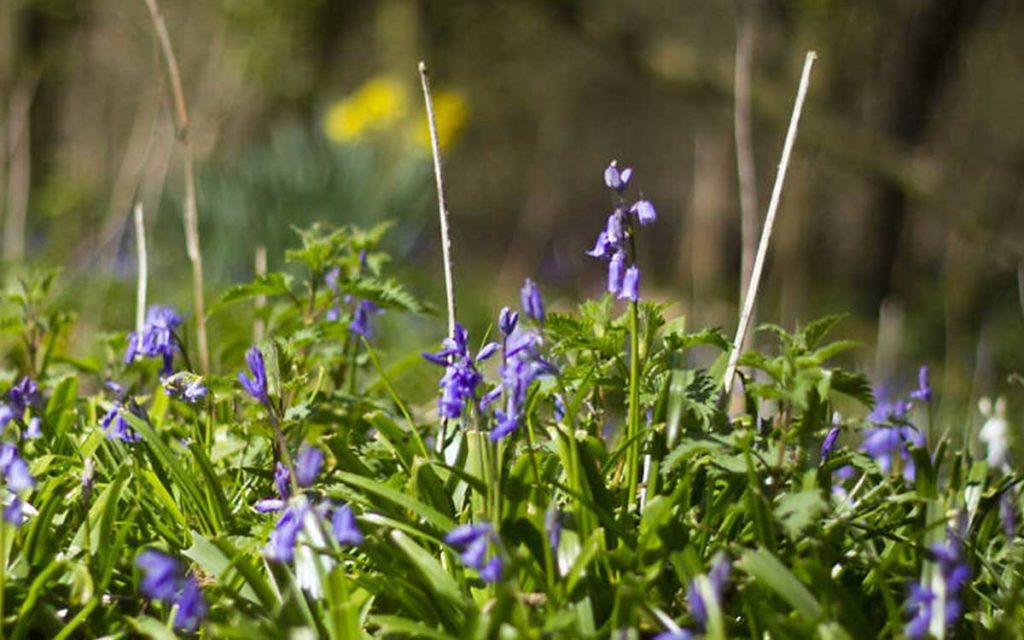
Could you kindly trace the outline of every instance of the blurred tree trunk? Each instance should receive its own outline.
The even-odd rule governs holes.
[[[680,254],[687,258],[692,289],[691,313],[695,321],[688,324],[695,327],[704,324],[732,325],[738,315],[716,302],[724,299],[731,300],[732,296],[722,296],[725,290],[734,291],[734,283],[724,287],[724,273],[735,273],[729,266],[727,246],[731,244],[728,237],[730,219],[734,218],[733,195],[735,189],[731,131],[724,131],[719,128],[709,128],[695,137],[692,213],[689,217],[690,227],[684,237],[690,246]]]
[[[943,90],[953,77],[959,52],[974,22],[985,7],[987,0],[931,0],[922,4],[916,14],[910,17],[903,45],[889,66],[893,71],[887,82],[889,99],[882,123],[883,134],[912,152],[923,147]],[[894,181],[886,181],[880,187],[869,215],[872,237],[877,239],[877,259],[868,263],[869,302],[876,308],[901,282],[897,271],[899,247],[907,216],[908,198],[906,190]]]

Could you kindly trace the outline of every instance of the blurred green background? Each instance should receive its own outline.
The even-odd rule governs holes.
[[[866,343],[855,362],[877,378],[910,383],[919,362],[935,364],[948,393],[963,400],[1005,392],[1024,351],[1024,120],[1024,10],[1014,0],[746,0],[652,1],[570,0],[471,1],[165,0],[162,7],[179,62],[190,115],[208,296],[252,276],[256,247],[267,246],[271,269],[282,267],[283,249],[296,243],[292,225],[397,222],[388,240],[396,269],[420,296],[444,308],[435,199],[416,65],[423,58],[431,68],[442,130],[460,307],[468,324],[483,328],[502,305],[515,302],[524,276],[538,279],[550,305],[563,308],[602,291],[605,266],[585,256],[612,205],[600,174],[613,157],[635,168],[634,182],[659,209],[658,225],[642,236],[643,295],[674,303],[670,314],[687,316],[689,325],[735,326],[740,285],[741,235],[734,96],[749,82],[751,143],[759,218],[766,208],[805,50],[819,52],[758,306],[758,318],[790,326],[831,312],[851,312],[841,331]],[[130,211],[136,199],[146,206],[152,252],[150,299],[191,307],[182,223],[182,154],[176,141],[166,72],[144,0],[0,0],[0,208],[3,212],[3,258],[8,272],[24,262],[64,267],[64,299],[82,314],[78,335],[129,328],[133,322],[134,242]],[[392,349],[429,347],[443,331],[443,319],[385,320],[384,335],[402,338]],[[232,313],[211,323],[214,359],[248,338],[244,314]],[[749,64],[749,77],[736,73],[737,61]]]

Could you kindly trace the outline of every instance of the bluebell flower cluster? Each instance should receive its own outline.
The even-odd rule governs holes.
[[[970,575],[968,567],[963,559],[959,543],[951,537],[947,542],[934,544],[929,548],[930,554],[936,563],[938,570],[930,584],[920,583],[911,585],[906,608],[912,616],[904,631],[908,637],[914,639],[924,638],[937,627],[945,629],[954,624],[959,618],[962,612],[962,606],[959,599],[960,592]]]
[[[196,404],[207,395],[208,390],[203,381],[202,377],[190,372],[183,371],[164,378],[162,381],[163,386],[168,396],[185,402],[189,404]]]
[[[21,377],[8,391],[7,396],[8,402],[0,405],[0,431],[13,420],[25,420],[26,411],[38,406],[41,401],[41,396],[38,389],[38,385],[30,377]],[[31,416],[28,420],[22,437],[32,439],[41,436],[41,420],[39,416]]]
[[[3,515],[4,520],[16,526],[20,526],[22,522],[23,499],[19,494],[34,487],[35,481],[25,461],[21,456],[16,445],[8,442],[0,442],[0,483],[5,489],[13,494],[10,503],[4,508]]]
[[[162,375],[169,375],[173,370],[173,359],[178,343],[173,331],[182,323],[182,318],[171,306],[155,305],[148,308],[145,323],[141,331],[131,332],[129,336],[128,346],[125,356],[125,363],[131,363],[139,356],[150,358],[161,358],[163,363],[162,370]]]
[[[527,278],[521,290],[521,307],[524,314],[528,317],[539,323],[543,323],[545,316],[545,311],[543,301],[538,287],[532,279]]]
[[[367,300],[361,300],[357,303],[353,314],[353,318],[348,326],[349,330],[354,333],[365,338],[369,339],[372,333],[369,321],[372,314],[383,313],[379,306],[372,302]]]
[[[158,551],[147,549],[139,554],[135,563],[143,572],[140,589],[144,596],[150,599],[159,601],[176,608],[173,623],[175,628],[189,632],[194,631],[206,616],[208,607],[196,580],[193,575],[184,575],[180,563],[170,556]]]
[[[304,488],[311,486],[320,472],[324,459],[324,454],[319,448],[303,443],[295,459],[295,471],[296,481],[299,486]]]
[[[913,401],[890,398],[888,390],[884,387],[876,390],[877,403],[866,419],[874,426],[864,430],[861,449],[874,459],[884,473],[888,473],[897,468],[901,469],[903,478],[908,482],[913,482],[916,477],[916,468],[910,452],[910,448],[921,448],[926,446],[925,435],[910,423],[908,414],[913,407]],[[910,394],[913,400],[927,402],[932,398],[932,391],[928,383],[928,369],[925,365],[919,370],[918,388]]]
[[[100,424],[108,439],[117,439],[126,442],[132,443],[141,440],[141,435],[134,431],[131,427],[126,417],[124,412],[128,410],[122,401],[120,400],[114,402],[112,406],[103,417]]]
[[[455,419],[462,417],[467,404],[476,401],[477,389],[483,378],[476,366],[479,362],[485,361],[494,354],[498,347],[497,343],[490,343],[482,348],[474,359],[468,348],[468,333],[461,324],[456,324],[454,334],[442,342],[442,349],[435,353],[424,353],[423,357],[433,363],[445,367],[445,373],[440,381],[441,395],[438,405],[439,414],[444,418]]]
[[[612,161],[604,173],[605,185],[619,196],[619,204],[609,216],[604,229],[600,233],[593,248],[586,253],[590,256],[608,261],[608,291],[623,299],[636,302],[639,297],[640,272],[636,262],[636,256],[632,253],[630,240],[636,232],[635,220],[641,227],[656,221],[657,215],[653,204],[648,200],[641,198],[628,207],[622,195],[628,186],[632,173],[632,168],[620,169],[616,161]]]
[[[239,382],[251,397],[265,405],[269,405],[268,387],[266,371],[263,354],[258,347],[253,346],[246,352],[246,360],[249,371],[249,376],[244,372],[238,372],[238,378]]]
[[[497,545],[497,537],[492,526],[487,523],[462,525],[452,530],[445,538],[445,542],[454,548],[460,551],[460,558],[463,563],[477,571],[481,579],[487,583],[495,583],[501,579],[503,565]]]
[[[714,557],[711,568],[707,576],[707,582],[710,587],[709,593],[703,593],[698,584],[697,579],[692,580],[688,586],[687,593],[687,601],[691,614],[702,630],[708,622],[708,606],[704,597],[713,597],[717,606],[721,606],[723,592],[727,585],[731,570],[731,564],[727,556],[720,551]]]
[[[356,546],[363,542],[364,537],[359,529],[350,506],[345,504],[337,505],[326,499],[313,506],[304,496],[299,496],[284,508],[268,539],[263,551],[268,560],[276,562],[293,562],[300,535],[308,527],[312,529],[309,533],[310,537],[319,538],[319,529],[329,522],[329,528],[338,544]]]

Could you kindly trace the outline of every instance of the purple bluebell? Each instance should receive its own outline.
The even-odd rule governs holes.
[[[269,401],[266,371],[263,355],[261,351],[258,347],[254,346],[247,351],[246,356],[247,365],[250,372],[251,376],[243,372],[238,372],[238,380],[253,399],[267,405]]]
[[[561,513],[553,504],[547,511],[545,515],[545,528],[547,535],[549,545],[553,552],[557,552],[561,538]]]
[[[41,418],[37,416],[33,416],[28,422],[24,437],[27,439],[35,439],[41,437],[42,433],[41,428]]]
[[[502,308],[499,314],[499,321],[498,323],[501,334],[506,338],[510,336],[516,328],[518,321],[519,313],[506,306]]]
[[[883,473],[889,474],[897,464],[902,463],[902,475],[909,482],[913,482],[916,476],[916,468],[910,452],[911,447],[920,448],[925,446],[925,439],[923,434],[911,426],[881,426],[881,427],[866,429],[861,447],[866,453],[874,459]]]
[[[272,498],[258,500],[253,507],[258,513],[268,513],[281,511],[285,508],[286,504],[284,500]]]
[[[305,512],[308,507],[302,504],[289,506],[285,509],[272,530],[264,549],[264,554],[268,560],[279,562],[291,562],[294,556],[294,552],[298,534],[302,529]]]
[[[275,470],[273,479],[275,487],[282,500],[286,500],[289,496],[291,492],[290,477],[290,473],[288,467],[281,462],[277,462],[275,466]]]
[[[877,399],[874,407],[867,417],[867,421],[879,424],[907,424],[907,415],[911,407],[910,403],[906,401],[898,399],[890,399],[888,390],[885,386],[875,389],[875,395]]]
[[[530,318],[537,322],[543,322],[545,315],[544,304],[538,287],[532,279],[527,278],[521,290],[521,304],[523,313]]]
[[[956,623],[962,613],[962,607],[959,597],[962,588],[969,578],[970,572],[963,558],[959,543],[951,536],[946,542],[936,543],[929,547],[930,555],[937,565],[938,572],[933,578],[931,584],[918,583],[911,586],[906,608],[912,616],[905,629],[907,636],[913,639],[924,638],[932,626],[934,617],[939,614],[942,625],[946,628]],[[938,591],[933,587],[942,586]],[[936,606],[940,607],[939,612],[935,610]]]
[[[5,404],[0,404],[0,429],[3,429],[10,421],[14,419],[15,415],[13,409],[9,406]]]
[[[383,312],[377,305],[372,302],[366,300],[362,300],[357,303],[353,314],[353,318],[348,326],[350,331],[367,339],[371,338],[371,329],[369,325],[369,320],[371,315]]]
[[[597,239],[593,248],[585,252],[588,255],[595,258],[606,259],[610,258],[618,249],[617,245],[609,239],[607,231],[601,231]]]
[[[136,559],[136,564],[143,572],[140,589],[144,596],[150,599],[166,602],[173,601],[179,588],[181,570],[179,564],[174,558],[158,551],[148,549],[141,552]]]
[[[361,544],[364,540],[364,536],[359,529],[354,515],[350,506],[346,504],[334,509],[332,514],[331,525],[333,534],[338,543],[356,546]]]
[[[731,564],[727,556],[720,551],[714,557],[711,568],[707,575],[708,583],[710,587],[710,594],[702,594],[696,579],[691,581],[687,590],[687,600],[691,615],[703,629],[708,622],[708,610],[704,595],[709,595],[715,599],[716,604],[720,605],[723,592],[727,585],[731,570]]]
[[[108,439],[117,439],[127,442],[136,442],[141,440],[141,435],[137,433],[131,428],[127,419],[124,414],[125,408],[123,404],[119,401],[114,403],[101,420],[100,424]]]
[[[643,226],[657,221],[657,215],[653,205],[649,200],[641,199],[634,203],[630,209],[630,212],[636,215],[639,223]]]
[[[932,399],[932,390],[929,383],[929,369],[927,365],[924,365],[919,368],[918,377],[918,388],[910,393],[911,398],[927,403]]]
[[[451,531],[445,538],[445,542],[460,551],[460,558],[464,564],[477,570],[481,578],[486,582],[497,582],[500,578],[502,570],[502,561],[494,546],[496,536],[492,527],[486,523],[474,525],[462,525]],[[490,558],[487,557],[490,550]]]
[[[1013,489],[1006,489],[1000,497],[999,506],[1000,521],[1005,535],[1009,540],[1015,536],[1017,528],[1017,515],[1014,503]]]
[[[503,407],[494,410],[495,425],[490,434],[492,441],[501,440],[513,432],[519,427],[526,409],[527,394],[530,386],[537,377],[553,371],[552,367],[539,355],[538,349],[541,339],[539,335],[521,331],[506,340],[502,364],[500,368],[501,384],[485,396],[487,406],[502,393],[506,402]]]
[[[26,375],[10,388],[8,392],[8,397],[11,408],[16,415],[20,416],[29,406],[37,404],[40,400],[38,385]]]
[[[621,292],[625,273],[626,253],[624,250],[619,250],[611,258],[608,269],[608,280],[607,289],[609,293],[617,294]]]
[[[182,322],[182,318],[172,307],[161,305],[152,305],[147,311],[146,320],[141,332],[137,331],[129,334],[129,343],[125,358],[125,363],[130,363],[138,356],[150,358],[161,357],[163,362],[162,373],[166,375],[172,373],[173,357],[177,347],[174,331]]]
[[[489,524],[484,523],[482,524],[467,524],[458,526],[445,536],[445,542],[454,547],[459,547],[467,545],[478,538],[487,536],[491,533],[492,529]]]
[[[820,455],[822,462],[828,459],[834,449],[840,433],[840,426],[835,424],[827,433],[822,443],[820,451]]]
[[[461,417],[467,402],[476,400],[476,390],[483,378],[476,368],[468,348],[468,334],[461,325],[456,324],[454,334],[443,341],[441,350],[435,353],[423,353],[424,358],[431,362],[445,367],[445,372],[440,381],[441,395],[438,404],[440,416],[453,419]]]
[[[23,502],[19,497],[14,496],[9,504],[4,507],[2,516],[4,521],[16,527],[20,527],[23,522]]]
[[[564,399],[562,395],[558,393],[553,395],[554,407],[554,416],[557,421],[561,421],[565,418],[566,412],[566,407]]]
[[[639,299],[639,290],[640,273],[637,265],[632,265],[627,268],[624,276],[622,280],[621,290],[618,296],[619,299],[626,299],[635,302]]]
[[[177,607],[173,623],[175,628],[189,632],[194,631],[206,616],[208,610],[208,606],[204,597],[194,576],[188,576],[183,581],[182,589],[175,603]]]
[[[496,342],[490,342],[482,347],[475,358],[475,362],[483,362],[490,358],[501,346]]]
[[[616,192],[620,192],[626,189],[629,183],[632,173],[632,169],[628,168],[620,169],[616,160],[612,160],[604,172],[604,179],[606,186]]]
[[[168,396],[185,402],[189,404],[195,404],[207,395],[208,391],[203,381],[202,377],[187,371],[182,371],[163,378],[162,384]]]
[[[297,483],[301,487],[308,487],[312,485],[320,471],[324,460],[324,454],[319,448],[304,444],[300,449],[295,460],[295,474]]]
[[[654,637],[654,640],[692,640],[694,637],[690,631],[685,629],[679,629],[674,631],[666,631],[661,633]]]
[[[496,583],[500,581],[503,569],[503,565],[500,557],[496,555],[490,558],[483,566],[478,569],[479,577],[486,583]]]

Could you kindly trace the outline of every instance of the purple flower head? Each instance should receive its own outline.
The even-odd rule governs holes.
[[[867,421],[879,424],[907,424],[907,415],[911,407],[910,403],[899,399],[892,399],[888,387],[884,386],[880,386],[875,389],[876,404],[873,409],[867,416]]]
[[[532,279],[527,278],[521,290],[521,304],[523,312],[529,317],[537,322],[543,322],[545,316],[545,312],[542,298],[539,289],[536,284]]]
[[[274,479],[274,484],[282,500],[287,500],[291,493],[290,476],[289,469],[281,462],[277,462],[275,466]]]
[[[136,442],[141,440],[141,435],[137,433],[131,428],[127,419],[124,414],[125,408],[121,402],[115,402],[101,420],[101,428],[105,431],[107,439],[117,439],[127,442]]]
[[[285,509],[272,531],[264,548],[264,554],[268,560],[279,562],[291,562],[294,556],[294,551],[298,535],[302,528],[306,509],[305,505],[294,505]]]
[[[10,421],[14,419],[15,415],[11,407],[5,404],[0,404],[0,429],[3,429]]]
[[[176,601],[177,609],[173,623],[175,628],[189,632],[194,631],[207,614],[208,606],[196,580],[192,575],[184,579],[182,589]]]
[[[268,404],[269,400],[266,371],[263,355],[258,347],[254,346],[246,352],[246,360],[251,377],[244,372],[238,372],[238,379],[239,381],[252,398],[264,404]]]
[[[41,425],[41,418],[37,416],[33,416],[28,422],[24,437],[27,439],[35,439],[42,436]]]
[[[905,629],[907,636],[916,639],[926,637],[937,615],[945,628],[956,623],[962,612],[962,606],[959,599],[960,592],[969,577],[969,569],[963,559],[959,543],[951,537],[947,542],[934,544],[929,547],[930,555],[937,565],[938,571],[933,577],[931,584],[912,584],[906,605],[906,610],[913,615]]]
[[[166,602],[172,602],[177,594],[181,577],[181,568],[178,562],[170,556],[158,551],[147,549],[140,553],[136,559],[136,564],[143,572],[143,577],[140,585],[140,589],[146,598]]]
[[[356,546],[362,543],[365,538],[359,529],[354,515],[350,506],[346,504],[334,509],[331,522],[332,532],[339,544],[346,544]]]
[[[509,337],[515,329],[517,325],[519,316],[518,312],[513,310],[508,307],[503,307],[499,314],[499,322],[498,322],[500,331],[505,338]]]
[[[618,296],[619,299],[627,299],[633,302],[637,301],[639,297],[639,288],[640,274],[639,270],[635,265],[631,265],[626,271],[622,281],[621,291]]]
[[[918,388],[910,393],[911,398],[927,403],[932,399],[932,390],[929,383],[929,369],[926,364],[920,367],[918,374]]]
[[[38,385],[27,376],[22,378],[8,390],[8,396],[11,408],[16,415],[20,416],[31,405],[37,404],[40,400]]]
[[[707,604],[704,599],[706,595],[713,597],[716,603],[720,603],[722,594],[727,585],[731,570],[731,564],[727,556],[723,552],[718,552],[712,562],[712,566],[707,576],[707,581],[710,588],[710,593],[702,594],[697,578],[691,581],[687,590],[687,600],[691,614],[702,629],[707,624],[708,618]]]
[[[616,160],[612,160],[604,172],[604,180],[607,187],[617,192],[621,192],[626,189],[630,180],[632,173],[632,168],[619,169],[618,164]]]
[[[478,571],[481,579],[486,583],[492,584],[500,581],[503,567],[500,556],[494,555]]]
[[[619,248],[617,244],[610,239],[606,231],[601,231],[597,239],[593,248],[585,252],[589,256],[597,258],[606,259],[610,258]]]
[[[369,325],[369,321],[371,314],[377,314],[383,312],[375,303],[365,300],[361,300],[356,306],[353,315],[353,319],[349,325],[349,330],[356,334],[368,339],[371,337],[371,329]]]
[[[564,399],[561,394],[554,394],[553,398],[554,400],[554,416],[557,421],[561,421],[565,418],[566,412],[566,407]]]
[[[548,509],[545,515],[545,528],[547,533],[549,545],[553,552],[557,552],[558,547],[561,539],[561,513],[554,505]]]
[[[163,361],[162,374],[169,375],[172,371],[173,358],[176,348],[176,340],[173,332],[182,322],[182,318],[172,307],[161,305],[154,305],[148,308],[145,323],[141,331],[129,333],[129,343],[125,358],[125,363],[130,363],[138,356],[150,358],[160,357]]]
[[[482,580],[491,583],[500,580],[502,569],[502,562],[498,553],[492,549],[495,538],[493,528],[486,523],[475,525],[462,525],[451,531],[445,538],[445,542],[460,551],[460,558],[464,564],[477,570]]]
[[[827,433],[821,445],[820,454],[822,462],[828,459],[834,449],[840,433],[840,426],[835,424]]]
[[[456,324],[454,335],[443,341],[441,350],[435,353],[423,353],[424,358],[431,362],[445,367],[445,373],[440,380],[441,394],[438,405],[440,416],[447,418],[460,418],[467,402],[476,399],[476,390],[482,378],[468,349],[468,334],[461,325]]]
[[[609,243],[621,250],[626,239],[626,235],[624,225],[624,215],[621,209],[616,209],[607,217],[605,232],[607,240]]]
[[[694,636],[689,630],[683,629],[679,629],[674,631],[666,631],[661,633],[654,637],[654,640],[692,640]]]
[[[621,291],[625,273],[625,268],[626,252],[623,250],[619,250],[611,258],[608,269],[608,281],[607,290],[611,293],[616,294]]]
[[[454,547],[461,547],[469,544],[479,538],[488,536],[493,531],[489,524],[484,523],[475,525],[471,524],[461,525],[454,529],[445,536],[445,542]]]
[[[480,349],[475,359],[476,362],[483,362],[490,358],[501,346],[496,342],[490,342]]]
[[[23,522],[23,503],[21,499],[15,496],[8,505],[3,508],[3,520],[16,527],[20,527]]]
[[[324,454],[319,448],[304,444],[300,449],[295,461],[295,469],[296,481],[300,487],[308,487],[312,485],[320,471],[324,460]]]
[[[657,218],[657,214],[653,205],[649,200],[641,199],[632,205],[630,212],[636,215],[639,222],[642,226],[655,222]]]
[[[920,448],[925,446],[924,435],[909,425],[898,427],[880,427],[865,430],[861,448],[875,460],[882,472],[887,474],[891,472],[897,459],[903,462],[903,477],[909,482],[913,482],[916,476],[916,470],[913,459],[910,453],[910,447]]]
[[[1017,515],[1014,503],[1014,497],[1012,489],[1007,489],[1000,497],[999,508],[1000,519],[1004,533],[1008,539],[1012,540],[1015,535],[1017,528]]]
[[[504,361],[500,369],[501,385],[487,395],[488,404],[498,397],[499,393],[504,394],[505,404],[503,408],[494,410],[495,425],[490,434],[491,441],[498,441],[515,431],[520,425],[525,412],[528,390],[533,381],[539,376],[552,372],[553,368],[541,358],[536,348],[540,341],[539,335],[524,332],[510,339],[506,349]]]
[[[269,498],[260,500],[255,503],[253,508],[260,513],[267,513],[278,512],[285,508],[286,503],[285,500]]]
[[[204,398],[208,392],[207,387],[204,385],[202,377],[187,371],[183,371],[164,378],[162,382],[167,395],[190,404],[195,404]]]

